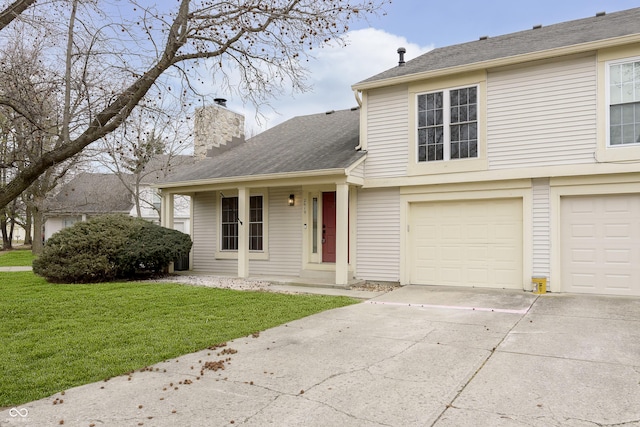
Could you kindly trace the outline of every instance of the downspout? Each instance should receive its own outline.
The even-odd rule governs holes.
[[[362,110],[362,99],[360,95],[360,91],[356,90],[353,90],[354,96],[359,108],[361,112]],[[356,151],[358,151],[362,149],[362,136],[360,136],[359,139],[359,144],[355,147]],[[362,113],[359,114],[362,116]]]

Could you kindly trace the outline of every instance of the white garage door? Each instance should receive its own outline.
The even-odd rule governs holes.
[[[640,296],[640,195],[588,196],[561,198],[561,233],[562,289],[566,292]]]
[[[522,199],[497,199],[465,201],[417,203],[410,206],[410,282],[414,284],[487,287],[523,289],[522,270]]]

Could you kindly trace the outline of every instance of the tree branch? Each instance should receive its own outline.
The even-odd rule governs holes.
[[[7,26],[30,6],[38,0],[17,0],[0,13],[0,31]]]

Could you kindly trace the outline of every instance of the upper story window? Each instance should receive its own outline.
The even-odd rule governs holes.
[[[466,87],[467,88],[451,89],[418,95],[418,135],[417,139],[418,151],[418,162],[423,162],[470,158],[478,158],[478,90],[476,86]]]
[[[223,197],[221,207],[221,250],[238,251],[238,228],[239,224],[238,209],[238,197]],[[249,250],[254,251],[262,251],[264,238],[263,231],[263,196],[251,196],[249,211],[250,215],[248,227],[249,227]]]
[[[609,78],[608,80],[609,88],[609,146],[616,146],[640,143],[640,58],[633,61],[612,63],[608,67]]]

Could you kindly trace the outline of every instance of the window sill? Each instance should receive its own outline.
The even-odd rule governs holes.
[[[238,260],[238,255],[237,251],[215,251],[215,259],[228,260]],[[249,260],[269,260],[269,252],[249,252]]]
[[[488,170],[488,163],[486,159],[482,158],[477,158],[475,159],[458,159],[454,160],[438,161],[415,163],[410,163],[408,169],[408,176],[439,174],[466,172]]]
[[[610,146],[603,148],[599,148],[597,152],[597,162],[601,163],[616,162],[628,162],[640,160],[640,144]]]

